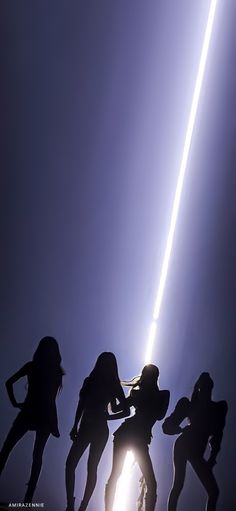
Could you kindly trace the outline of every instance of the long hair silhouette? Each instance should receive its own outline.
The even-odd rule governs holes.
[[[113,412],[119,412],[114,414],[113,418],[118,418],[123,417],[129,414],[129,409],[120,382],[116,359],[114,354],[110,352],[103,352],[99,356],[92,371],[85,380],[79,394],[79,401],[76,413],[73,427],[70,434],[73,443],[67,458],[66,465],[66,477],[67,511],[74,511],[74,503],[75,471],[79,461],[85,450],[89,447],[88,463],[87,468],[87,479],[84,494],[78,511],[84,511],[86,510],[96,485],[97,475],[97,468],[108,439],[109,432],[107,424],[109,418],[108,409],[109,402]]]
[[[97,359],[94,367],[87,378],[85,380],[81,392],[87,394],[87,398],[89,398],[89,389],[92,388],[98,384],[100,386],[110,386],[113,391],[120,387],[120,382],[117,363],[115,355],[111,352],[104,352],[99,355]]]
[[[33,357],[33,361],[36,367],[40,368],[45,370],[46,368],[53,369],[61,375],[61,385],[62,383],[62,378],[64,371],[61,366],[61,356],[59,348],[57,341],[53,337],[49,336],[44,336],[40,341],[34,353]]]
[[[61,366],[61,357],[57,341],[52,337],[47,336],[41,339],[31,362],[27,362],[23,367],[9,378],[6,383],[7,392],[12,405],[20,410],[6,438],[0,453],[0,474],[4,468],[10,454],[13,449],[20,439],[25,435],[27,431],[31,430],[36,432],[33,453],[33,458],[30,476],[26,493],[24,499],[25,504],[31,502],[36,488],[42,465],[43,452],[50,434],[59,437],[56,403],[56,397],[60,388],[62,387],[62,379],[64,372]],[[27,377],[28,382],[27,387],[27,394],[23,403],[17,402],[14,395],[13,384],[23,377]]]
[[[165,416],[169,402],[169,391],[165,390],[160,390],[158,385],[159,369],[153,364],[149,364],[144,367],[140,376],[134,378],[129,382],[125,382],[126,385],[132,387],[130,395],[127,399],[129,406],[135,407],[135,415],[125,420],[114,434],[113,461],[111,474],[108,480],[105,491],[105,511],[112,511],[117,481],[121,473],[124,461],[127,451],[131,449],[135,453],[135,458],[139,465],[143,476],[142,483],[141,494],[139,498],[139,509],[145,494],[145,507],[146,511],[154,511],[156,500],[156,481],[149,452],[149,446],[152,436],[152,428],[157,420],[161,420]]]

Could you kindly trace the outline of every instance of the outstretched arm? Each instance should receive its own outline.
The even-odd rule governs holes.
[[[23,377],[28,375],[29,374],[30,362],[28,362],[18,371],[11,376],[5,383],[8,395],[8,396],[13,407],[19,408],[21,409],[23,405],[22,403],[17,402],[14,393],[13,386],[17,381]]]

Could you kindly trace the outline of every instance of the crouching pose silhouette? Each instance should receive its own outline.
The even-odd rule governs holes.
[[[61,358],[57,341],[51,337],[44,337],[40,342],[33,356],[33,360],[27,363],[17,372],[7,380],[6,386],[10,401],[14,407],[21,410],[17,416],[7,436],[0,453],[0,473],[1,473],[11,452],[16,444],[29,430],[34,430],[36,434],[33,452],[33,459],[30,477],[24,500],[25,504],[31,502],[35,491],[37,482],[41,471],[43,452],[50,434],[56,437],[60,436],[57,422],[56,397],[62,385],[62,377],[64,372],[60,365]],[[28,379],[28,390],[24,403],[18,403],[15,398],[12,385],[25,375]]]
[[[89,452],[87,468],[87,478],[86,485],[82,501],[78,511],[85,511],[95,488],[97,477],[97,468],[108,439],[109,433],[107,422],[109,417],[108,410],[108,405],[110,402],[113,413],[121,409],[120,413],[114,413],[114,417],[119,418],[129,415],[130,411],[122,388],[120,383],[116,359],[114,354],[109,352],[103,352],[98,358],[94,368],[88,377],[86,378],[80,391],[79,400],[73,427],[70,434],[73,443],[68,455],[66,463],[66,481],[67,503],[66,511],[74,511],[74,502],[75,470],[81,457],[89,446]]]
[[[140,377],[134,379],[130,384],[132,388],[130,395],[127,399],[129,405],[135,407],[135,415],[125,420],[114,434],[113,462],[111,474],[107,483],[105,491],[105,511],[112,511],[113,504],[116,488],[116,484],[122,470],[126,454],[128,450],[132,450],[140,468],[146,485],[145,507],[145,511],[154,511],[156,500],[156,489],[157,485],[149,452],[149,446],[152,436],[151,432],[153,426],[157,420],[161,420],[165,416],[169,402],[169,391],[165,390],[160,391],[157,382],[159,374],[158,368],[155,365],[151,364],[144,367]]]
[[[190,462],[194,470],[198,476],[208,495],[208,499],[206,507],[206,511],[215,511],[219,492],[218,486],[212,469],[216,462],[216,458],[220,449],[227,410],[227,405],[226,401],[214,402],[211,399],[212,390],[214,385],[213,381],[208,373],[202,373],[194,385],[194,389],[190,400],[185,397],[179,400],[174,411],[163,423],[163,432],[170,435],[181,433],[174,445],[174,479],[168,502],[168,511],[176,511],[179,497],[184,484],[187,461]],[[211,451],[210,456],[207,462],[204,458],[204,454],[209,440]],[[189,421],[189,425],[183,428],[179,426],[186,417]]]

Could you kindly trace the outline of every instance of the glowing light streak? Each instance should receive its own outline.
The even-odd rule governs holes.
[[[122,468],[122,473],[118,481],[117,486],[115,499],[113,507],[113,511],[123,511],[124,507],[127,502],[128,498],[128,494],[130,485],[131,473],[131,468],[134,462],[134,456],[132,452],[128,451],[125,459],[123,469]]]
[[[149,331],[147,342],[147,345],[145,359],[145,365],[151,362],[152,356],[153,346],[156,338],[157,328],[157,322],[154,318],[150,326]]]
[[[156,338],[158,321],[160,313],[169,266],[179,209],[185,174],[187,166],[189,154],[196,117],[199,101],[204,75],[209,47],[211,38],[214,20],[216,10],[217,0],[211,0],[203,43],[201,52],[200,59],[193,96],[184,144],[174,200],[173,205],[168,236],[162,266],[159,284],[155,301],[152,321],[150,327],[147,342],[147,346],[145,358],[145,364],[150,363],[152,358],[152,354],[153,348]],[[115,501],[115,506],[113,506],[113,511],[125,511],[125,503],[128,492],[129,481],[130,477],[129,475],[134,459],[132,452],[130,450],[126,457],[123,470],[118,482]]]
[[[185,174],[187,166],[189,154],[199,101],[204,75],[207,58],[214,20],[216,8],[217,0],[212,0],[210,6],[205,34],[202,48],[198,70],[188,122],[182,157],[176,189],[172,211],[168,236],[162,266],[160,280],[155,302],[153,316],[153,322],[157,323],[160,313],[169,265],[172,249],[175,231],[179,209]],[[145,359],[147,363],[151,361],[151,356],[155,338],[150,333],[150,340],[148,340],[148,346]]]

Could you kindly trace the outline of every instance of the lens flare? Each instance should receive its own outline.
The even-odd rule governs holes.
[[[197,112],[206,64],[216,10],[217,0],[212,0],[210,4],[206,28],[200,56],[200,60],[196,79],[188,122],[179,172],[174,200],[171,215],[170,224],[162,266],[159,284],[157,291],[152,320],[150,326],[145,357],[145,364],[150,363],[152,359],[152,353],[157,334],[157,329],[168,271],[179,210],[185,174],[187,166],[193,133]],[[130,475],[132,465],[134,461],[134,454],[129,450],[125,460],[123,470],[118,482],[114,506],[112,511],[127,511],[126,505],[129,487]]]

